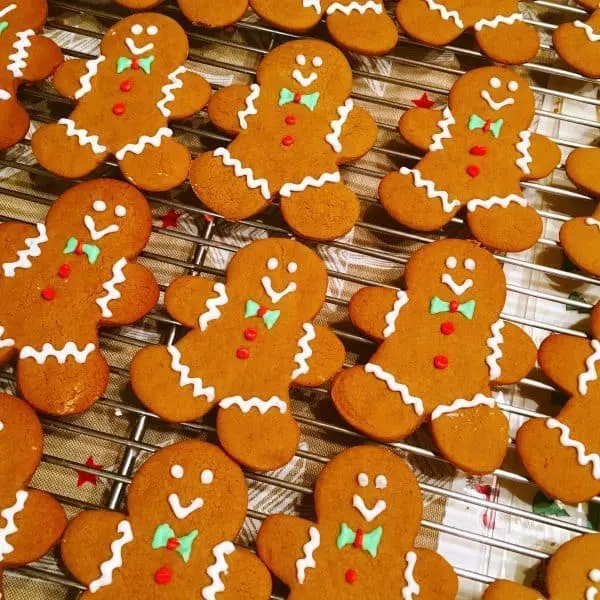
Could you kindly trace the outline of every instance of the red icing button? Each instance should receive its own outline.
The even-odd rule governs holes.
[[[348,569],[345,574],[345,578],[346,582],[350,584],[354,584],[357,580],[358,576],[357,572],[353,569]]]
[[[296,92],[294,95],[294,101],[295,103],[299,103],[300,102],[302,98],[302,94],[300,92]]]
[[[244,336],[246,340],[251,341],[255,340],[258,334],[256,329],[252,328],[249,328],[244,331]]]
[[[476,165],[469,165],[466,169],[467,174],[471,177],[473,177],[473,178],[478,176],[480,172],[480,168]]]
[[[294,144],[295,140],[294,136],[287,134],[289,135],[285,135],[282,139],[282,143],[284,146],[288,146],[288,147]]]
[[[447,322],[442,323],[440,327],[441,333],[444,335],[450,335],[454,333],[455,329],[455,325],[451,322],[447,321]]]
[[[63,279],[68,277],[71,273],[71,266],[67,264],[62,264],[64,265],[61,265],[58,271],[58,273],[59,277],[63,278]]]
[[[435,368],[438,369],[445,369],[448,365],[448,360],[446,356],[440,355],[438,355],[434,357],[433,363]]]
[[[450,313],[451,312],[457,312],[457,311],[459,307],[459,302],[456,300],[452,300],[449,304]]]
[[[243,359],[241,360],[248,359],[250,356],[250,352],[247,348],[241,347],[239,348],[238,348],[236,352],[236,357],[239,359]]]
[[[295,125],[296,123],[296,117],[293,115],[287,115],[285,119],[285,123],[288,125]]]
[[[120,90],[123,92],[127,92],[131,91],[133,85],[131,80],[124,80],[120,85]]]
[[[476,146],[471,147],[469,151],[470,154],[473,155],[478,156],[482,156],[486,155],[488,149],[484,146],[474,145]]]
[[[56,293],[54,289],[49,287],[42,290],[41,295],[44,300],[51,301],[55,298]]]
[[[175,538],[169,538],[167,541],[166,548],[173,551],[178,549],[180,545],[180,542]]]
[[[164,585],[170,583],[172,578],[172,574],[171,570],[167,567],[161,567],[155,572],[154,577],[155,582],[160,585]]]
[[[115,115],[120,116],[125,113],[125,105],[122,103],[117,103],[113,106],[112,110]]]

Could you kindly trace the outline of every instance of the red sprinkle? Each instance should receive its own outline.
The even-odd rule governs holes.
[[[356,533],[355,539],[353,545],[356,548],[362,548],[363,544],[363,534],[364,536],[363,530],[359,528]]]
[[[251,341],[255,340],[258,334],[257,330],[253,328],[249,328],[244,331],[244,336],[246,340]]]
[[[127,92],[131,91],[133,85],[131,80],[125,80],[121,82],[120,86],[120,90],[123,92]]]
[[[125,107],[124,103],[117,103],[113,106],[112,111],[115,115],[120,116],[125,113]]]
[[[459,307],[459,302],[456,300],[452,300],[449,304],[450,312],[457,312]]]
[[[483,131],[486,133],[490,130],[491,124],[492,123],[491,120],[487,119],[483,127]]]
[[[467,174],[471,177],[474,178],[478,176],[480,172],[480,168],[476,165],[472,164],[473,165],[469,165],[466,169]]]
[[[473,155],[478,156],[482,156],[486,155],[488,149],[484,146],[474,145],[476,146],[471,147],[469,151],[470,154]]]
[[[180,545],[180,542],[175,538],[169,538],[167,541],[166,548],[173,551],[178,549]]]
[[[441,324],[440,329],[442,334],[445,335],[449,335],[453,334],[455,330],[455,326],[452,322],[446,321]]]
[[[300,102],[302,98],[302,94],[300,92],[296,92],[294,95],[294,101],[295,103],[299,103]]]
[[[80,240],[77,244],[75,251],[75,254],[78,255],[82,255],[83,253],[83,242],[81,241]]]
[[[433,363],[435,368],[438,369],[442,370],[448,367],[448,360],[446,356],[440,355],[436,355],[434,358]]]
[[[67,264],[62,264],[64,265],[61,265],[58,271],[59,278],[60,277],[64,279],[69,277],[71,273],[71,266]]]
[[[54,289],[49,287],[42,290],[41,295],[44,300],[50,301],[54,300],[56,293]]]
[[[131,68],[135,70],[139,70],[140,66],[137,58],[134,58],[132,61],[132,63]]]
[[[172,574],[171,570],[167,567],[163,566],[156,570],[154,576],[154,580],[157,584],[162,585],[168,584],[172,579]]]
[[[295,125],[296,123],[296,117],[293,115],[287,115],[285,119],[285,123],[288,125]]]
[[[237,349],[236,353],[236,357],[243,360],[248,359],[250,356],[250,352],[247,348],[243,347],[241,347]]]
[[[288,147],[294,144],[295,140],[294,136],[287,134],[289,135],[285,135],[282,139],[282,143],[284,146],[288,146]]]
[[[348,569],[345,574],[345,578],[346,582],[350,584],[354,584],[357,580],[358,576],[357,572],[353,569]]]
[[[258,309],[257,314],[259,317],[263,317],[266,313],[268,310],[266,307],[262,306]]]

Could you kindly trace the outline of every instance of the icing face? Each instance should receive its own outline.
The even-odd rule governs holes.
[[[131,28],[131,36],[125,39],[125,43],[130,52],[136,57],[144,54],[154,49],[154,43],[150,42],[140,46],[136,45],[136,37],[139,44],[142,43],[150,37],[153,37],[157,35],[159,31],[158,26],[154,25],[150,25],[146,27],[136,22]]]
[[[481,92],[481,96],[494,111],[498,111],[504,107],[515,103],[515,99],[513,96],[509,95],[500,100],[494,100],[491,95],[493,92],[497,99],[504,91],[500,88],[503,88],[503,82],[498,76],[492,76],[489,81],[489,86],[490,90],[484,88]],[[519,88],[518,82],[514,80],[510,80],[505,87],[508,92],[516,92]],[[493,90],[497,90],[496,94]]]
[[[595,600],[600,597],[600,590],[598,584],[600,584],[600,569],[594,569],[589,572],[588,577],[589,581],[593,583],[586,590],[586,595],[585,600]]]
[[[304,88],[309,86],[318,79],[318,75],[316,71],[312,71],[306,76],[303,75],[303,70],[297,68],[292,71],[292,76],[295,81]],[[296,64],[303,68],[307,65],[308,58],[303,54],[298,54],[296,57]],[[317,69],[323,66],[323,59],[319,56],[314,56],[310,62],[311,66]]]
[[[470,278],[465,278],[462,283],[458,283],[450,272],[443,272],[441,279],[442,283],[448,287],[455,296],[461,296],[469,289],[473,287],[473,280]],[[455,270],[458,265],[458,259],[454,256],[450,256],[445,260],[445,265],[449,271]],[[470,271],[474,271],[476,267],[476,263],[474,259],[470,258],[466,258],[463,262],[463,268]]]
[[[91,214],[86,214],[84,217],[84,224],[90,235],[92,240],[96,241],[100,240],[106,236],[117,232],[121,229],[116,223],[112,223],[101,229],[98,229],[95,219]],[[107,213],[107,205],[105,201],[101,199],[97,199],[92,203],[92,208],[95,213]],[[112,211],[116,220],[124,218],[127,213],[126,207],[121,204],[117,204]]]
[[[182,502],[179,494],[174,492],[168,495],[168,502],[172,512],[177,519],[184,520],[197,511],[203,508],[205,500],[201,497],[196,497],[186,504]],[[170,469],[170,477],[176,480],[182,480],[185,476],[185,471],[184,467],[178,464],[174,464]],[[200,482],[204,485],[212,485],[214,478],[214,473],[209,469],[204,469],[199,475]]]
[[[290,281],[285,288],[280,291],[276,291],[273,287],[272,281],[269,275],[262,276],[261,282],[265,292],[274,304],[278,303],[283,298],[289,294],[294,293],[297,289],[297,285],[295,281]],[[267,269],[270,271],[274,271],[280,268],[279,260],[275,257],[271,257],[267,262]],[[293,262],[289,262],[286,266],[287,273],[294,273],[297,271],[298,267],[297,263]]]
[[[359,512],[363,519],[370,523],[385,512],[387,505],[386,501],[378,498],[370,509],[361,495],[356,492],[352,498],[352,506]],[[384,490],[388,484],[386,475],[381,474],[374,476],[372,485],[379,490]],[[360,472],[357,477],[357,482],[360,488],[367,488],[370,484],[370,477],[366,472]]]

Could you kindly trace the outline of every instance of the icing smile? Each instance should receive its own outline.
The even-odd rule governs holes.
[[[312,72],[305,78],[302,73],[299,69],[294,69],[292,73],[293,79],[303,87],[307,87],[311,85],[315,81],[318,79],[318,73]]]
[[[358,494],[354,494],[353,499],[353,507],[359,511],[362,516],[367,522],[371,522],[385,511],[387,507],[386,501],[379,499],[371,509],[368,509],[362,497]]]
[[[508,97],[503,100],[499,102],[493,100],[488,90],[484,90],[481,92],[481,96],[494,111],[497,111],[501,109],[506,106],[511,105],[515,103],[515,99],[512,97]]]
[[[134,41],[131,37],[127,37],[125,41],[128,48],[133,55],[138,56],[150,51],[155,47],[153,43],[149,43],[142,47],[137,47]]]
[[[296,282],[291,282],[280,292],[275,291],[272,286],[272,282],[270,276],[263,276],[261,280],[262,285],[265,291],[273,303],[277,303],[283,298],[289,294],[295,292],[297,288]]]
[[[110,234],[115,233],[119,231],[119,226],[115,224],[112,224],[103,229],[99,230],[96,229],[96,225],[93,217],[89,215],[85,215],[84,219],[84,223],[90,234],[92,240],[97,241]]]
[[[193,513],[201,509],[204,505],[204,500],[201,498],[196,498],[186,506],[182,505],[178,494],[173,493],[169,495],[168,500],[170,507],[176,518],[181,520],[186,518]]]
[[[455,295],[460,296],[473,286],[473,282],[472,279],[468,278],[461,284],[458,284],[449,273],[443,273],[441,280],[446,286],[448,286]]]

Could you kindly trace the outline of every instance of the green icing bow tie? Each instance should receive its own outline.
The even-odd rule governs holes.
[[[194,541],[198,535],[198,530],[194,530],[185,536],[180,537],[176,537],[172,528],[167,524],[162,524],[157,527],[152,542],[152,549],[158,549],[165,548],[176,552],[181,555],[185,563],[189,561]]]
[[[495,121],[485,120],[481,118],[476,114],[472,114],[469,119],[468,127],[470,131],[477,129],[481,129],[485,132],[491,131],[492,135],[496,138],[500,137],[499,136],[504,122],[502,118]]]
[[[276,323],[280,319],[281,310],[268,310],[252,300],[247,300],[245,311],[245,318],[257,317],[257,316],[262,318],[266,326],[269,331]]]
[[[304,94],[294,93],[286,88],[281,88],[279,100],[279,106],[283,106],[290,103],[295,102],[303,105],[309,108],[309,110],[314,111],[318,103],[320,97],[320,93],[316,92],[309,94]]]
[[[8,21],[1,21],[0,24],[0,34],[4,32],[8,27],[9,25]]]
[[[101,252],[98,246],[91,244],[82,242],[73,237],[68,239],[63,253],[66,254],[86,255],[90,264],[95,264]]]
[[[431,299],[430,310],[430,314],[437,314],[447,312],[459,312],[468,319],[472,320],[474,315],[476,304],[476,300],[471,300],[460,304],[455,301],[451,302],[447,302],[436,296]]]
[[[141,69],[144,73],[149,74],[151,73],[151,67],[156,57],[152,55],[147,57],[139,59],[134,58],[134,59],[122,56],[117,59],[117,73],[119,74],[130,68],[137,69],[137,68]]]
[[[340,532],[337,539],[337,548],[341,549],[348,545],[352,545],[357,548],[363,549],[367,552],[374,558],[376,557],[379,545],[383,534],[383,530],[382,525],[365,534],[360,528],[355,533],[346,523],[342,523]]]

